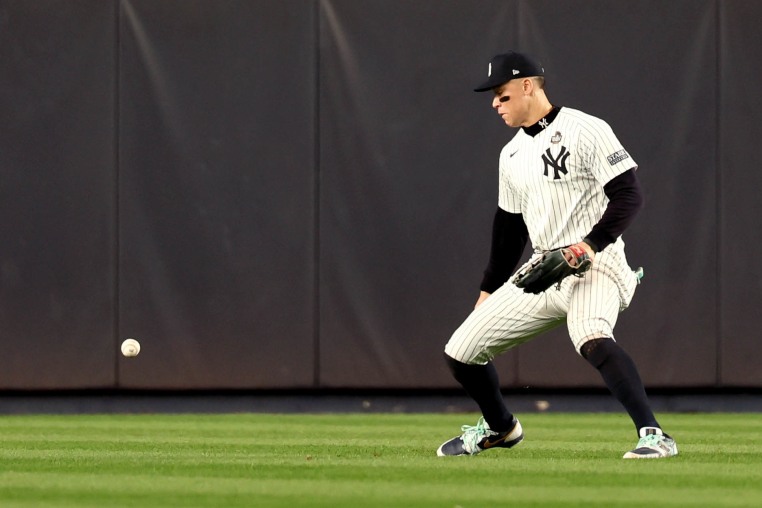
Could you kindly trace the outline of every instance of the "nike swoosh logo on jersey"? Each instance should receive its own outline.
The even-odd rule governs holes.
[[[515,151],[509,155],[509,158],[513,157],[519,150],[517,150]]]

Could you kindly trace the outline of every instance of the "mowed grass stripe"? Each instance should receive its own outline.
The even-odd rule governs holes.
[[[492,485],[490,489],[483,485],[463,485],[434,480],[424,484],[409,484],[401,486],[386,479],[321,481],[300,479],[258,480],[203,478],[169,477],[158,478],[152,475],[135,475],[124,477],[101,476],[97,478],[86,478],[72,474],[49,478],[44,475],[31,478],[8,477],[14,482],[3,502],[39,501],[56,501],[57,505],[130,506],[412,506],[518,506],[584,506],[756,506],[759,499],[753,493],[740,491],[729,497],[725,487],[677,488],[656,484],[645,490],[638,484],[627,486],[573,485]]]
[[[474,423],[477,415],[253,415],[153,415],[29,416],[0,418],[0,506],[411,506],[691,506],[762,506],[762,428],[760,414],[662,415],[661,422],[678,439],[681,455],[666,461],[623,461],[620,455],[635,443],[635,433],[625,416],[609,414],[565,414],[549,413],[521,416],[528,439],[513,450],[495,450],[475,457],[437,458],[433,452],[443,439],[458,433],[461,423]],[[729,438],[719,446],[715,434],[724,433]]]

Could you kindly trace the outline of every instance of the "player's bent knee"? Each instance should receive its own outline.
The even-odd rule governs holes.
[[[596,338],[585,343],[580,349],[580,353],[591,365],[597,369],[600,369],[604,362],[606,362],[612,353],[620,349],[619,347],[613,338],[606,337],[602,338]]]
[[[607,341],[613,341],[613,339],[609,337],[597,337],[593,336],[586,339],[582,344],[578,351],[583,358],[588,359],[594,351],[603,345]]]

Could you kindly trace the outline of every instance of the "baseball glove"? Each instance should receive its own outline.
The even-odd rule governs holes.
[[[573,245],[569,247],[544,252],[542,256],[518,273],[514,279],[514,284],[528,293],[540,294],[556,283],[559,288],[562,281],[570,275],[581,277],[584,272],[590,269],[592,261],[587,253],[579,246]]]

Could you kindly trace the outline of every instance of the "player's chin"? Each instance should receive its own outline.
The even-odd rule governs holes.
[[[500,116],[501,117],[505,123],[507,125],[510,127],[517,127],[517,125],[514,125],[514,122],[512,122],[510,117],[508,115],[504,114]]]

